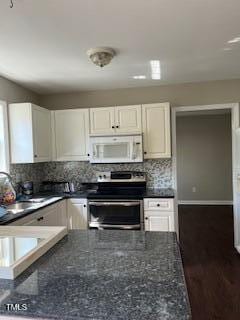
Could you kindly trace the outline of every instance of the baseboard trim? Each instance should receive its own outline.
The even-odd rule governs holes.
[[[179,199],[178,204],[183,205],[233,205],[233,201],[229,200],[180,200]]]

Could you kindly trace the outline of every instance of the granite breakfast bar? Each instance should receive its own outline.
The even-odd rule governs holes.
[[[102,230],[104,231],[89,230],[87,231],[70,231],[68,235],[18,277],[14,280],[0,280],[0,316],[11,316],[11,320],[15,316],[30,318],[73,320],[79,319],[98,320],[158,320],[183,320],[191,318],[190,310],[183,272],[181,259],[175,233],[167,232],[121,231]],[[7,304],[18,304],[18,310],[7,310]],[[25,304],[26,308],[20,308]]]

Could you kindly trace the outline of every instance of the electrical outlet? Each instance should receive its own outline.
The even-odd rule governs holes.
[[[192,188],[192,192],[195,193],[196,193],[196,187],[194,185]]]

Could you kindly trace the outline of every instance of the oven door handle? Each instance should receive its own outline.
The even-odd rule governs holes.
[[[96,206],[125,206],[127,207],[140,205],[140,202],[89,202],[89,205]]]
[[[114,225],[104,224],[100,224],[97,226],[93,226],[90,222],[89,226],[92,227],[94,227],[100,230],[107,229],[112,229],[129,230],[136,230],[141,229],[141,225],[140,224],[132,225]]]

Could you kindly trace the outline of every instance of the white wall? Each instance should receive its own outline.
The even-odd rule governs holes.
[[[232,167],[231,144],[231,114],[213,115],[183,116],[177,117],[177,155],[178,177],[178,182],[179,200],[185,201],[192,200],[220,200],[224,201],[232,200]],[[196,186],[196,193],[191,189]]]
[[[39,102],[39,96],[35,93],[27,89],[26,89],[19,85],[5,78],[1,77],[0,78],[0,100],[3,100],[9,103],[22,102],[32,102],[38,104]]]
[[[145,87],[95,91],[66,93],[52,94],[44,95],[40,96],[40,105],[44,106],[50,109],[61,109],[70,108],[93,107],[138,104],[160,102],[170,102],[171,106],[184,106],[203,105],[221,103],[240,102],[240,81],[238,78],[237,80],[213,81],[194,83],[188,83],[169,85],[162,85],[151,87]],[[138,85],[142,85],[140,81]]]

